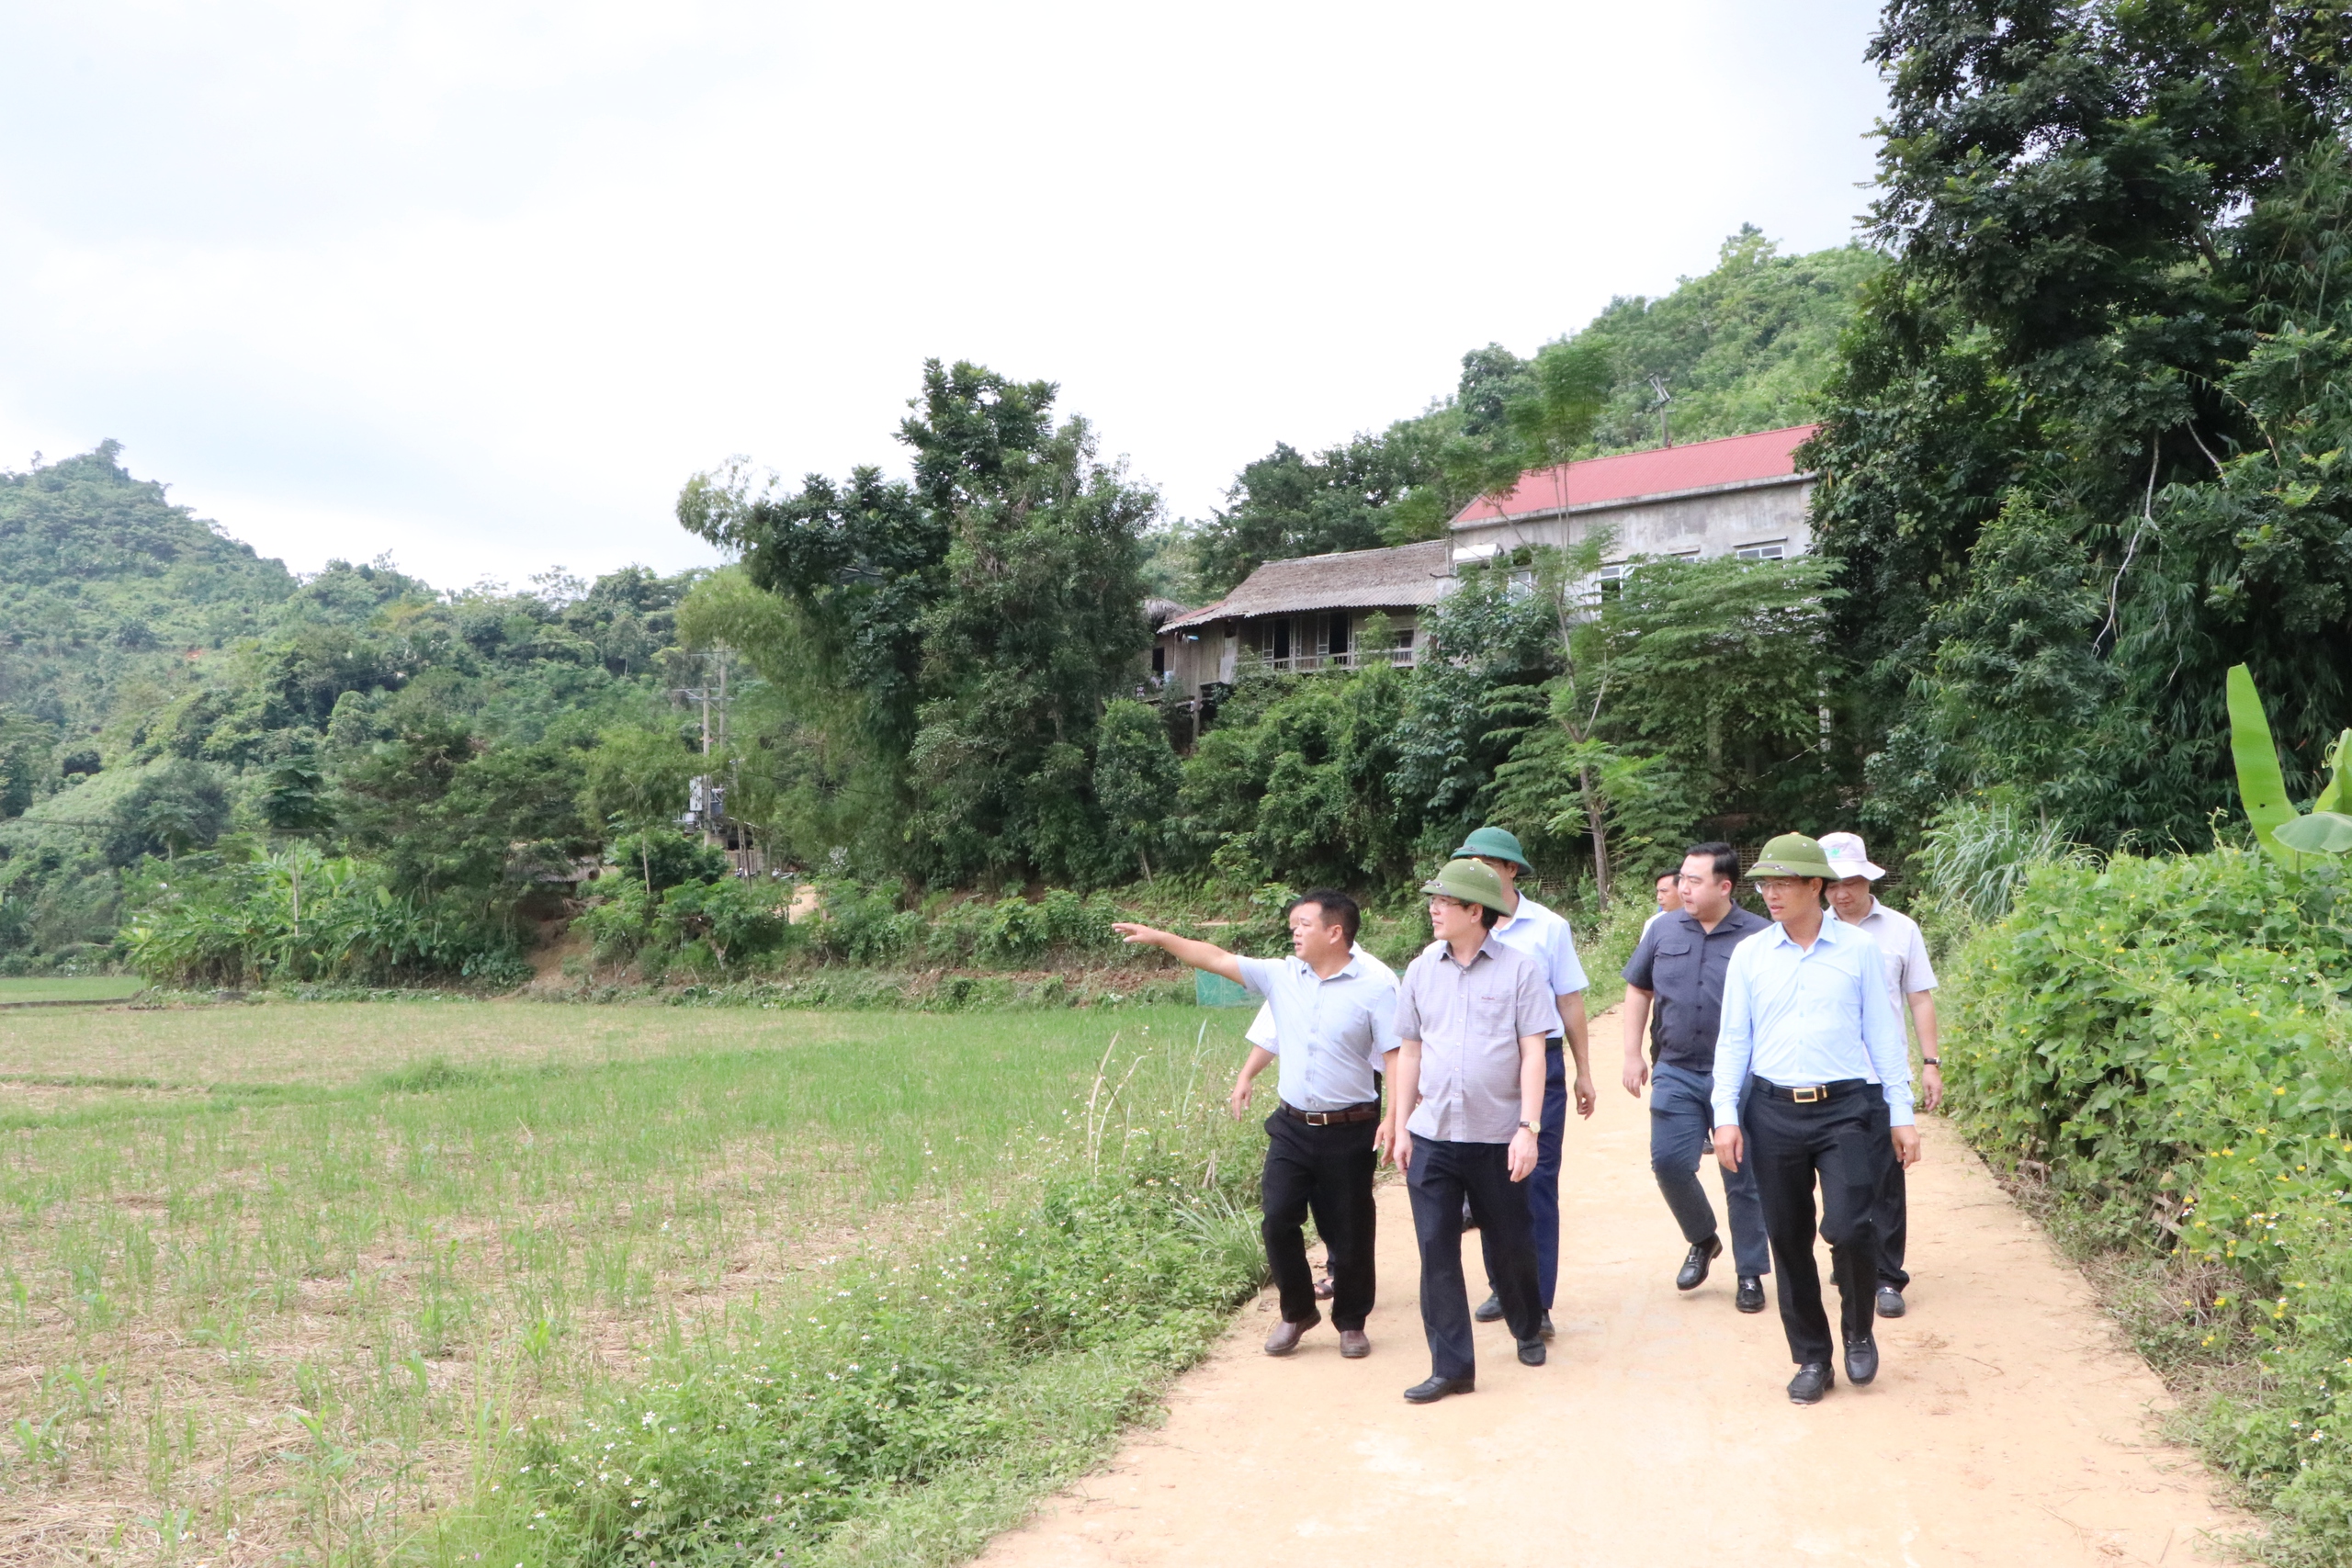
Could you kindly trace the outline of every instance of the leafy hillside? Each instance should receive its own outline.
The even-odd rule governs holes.
[[[150,857],[240,860],[293,844],[380,860],[389,894],[485,951],[513,948],[517,908],[544,868],[595,845],[605,828],[581,816],[586,753],[606,728],[650,734],[680,773],[690,757],[682,720],[661,694],[692,678],[673,643],[673,608],[691,581],[628,569],[590,584],[552,573],[527,591],[441,593],[389,566],[335,562],[305,582],[168,501],[163,485],[132,478],[112,442],[79,457],[0,477],[0,970],[109,951],[125,917],[126,879]]]
[[[25,473],[0,473],[0,705],[68,733],[90,734],[111,711],[113,693],[127,681],[162,679],[177,664],[260,632],[269,611],[294,593],[297,584],[280,562],[268,560],[166,500],[163,485],[135,480],[118,464],[119,445],[108,441],[93,452]]]

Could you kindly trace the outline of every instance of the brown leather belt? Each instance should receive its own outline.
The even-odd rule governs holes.
[[[1379,1103],[1375,1101],[1363,1103],[1338,1111],[1311,1112],[1303,1111],[1281,1101],[1280,1109],[1287,1117],[1312,1126],[1321,1126],[1357,1123],[1376,1120],[1381,1113]]]

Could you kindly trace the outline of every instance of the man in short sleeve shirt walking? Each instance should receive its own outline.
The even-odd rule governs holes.
[[[1261,1182],[1261,1235],[1283,1316],[1265,1342],[1268,1355],[1288,1356],[1321,1317],[1301,1227],[1310,1213],[1330,1254],[1332,1316],[1344,1358],[1361,1358],[1371,1351],[1364,1325],[1374,1303],[1375,1223],[1374,1180],[1383,1129],[1377,1075],[1395,1051],[1396,981],[1385,965],[1352,952],[1361,914],[1353,899],[1338,890],[1317,889],[1300,897],[1288,910],[1294,953],[1280,962],[1242,957],[1207,943],[1125,921],[1113,927],[1129,943],[1159,946],[1182,962],[1236,981],[1264,997],[1273,1017],[1274,1044],[1254,1044],[1228,1098],[1236,1119],[1246,1112],[1255,1079],[1270,1063],[1279,1062],[1280,1102],[1264,1124],[1269,1140]]]
[[[1698,1290],[1724,1247],[1716,1217],[1695,1169],[1712,1140],[1713,1070],[1725,973],[1736,947],[1770,923],[1732,901],[1739,869],[1737,854],[1726,842],[1691,845],[1681,864],[1679,908],[1654,918],[1623,972],[1628,987],[1623,1017],[1623,1087],[1637,1099],[1646,1084],[1650,1091],[1651,1161],[1656,1180],[1690,1247],[1675,1282],[1680,1292]],[[1753,1168],[1720,1170],[1736,1275],[1735,1305],[1744,1313],[1760,1313],[1766,1303],[1760,1278],[1769,1271],[1769,1244]],[[1645,1056],[1645,1025],[1654,1055]]]
[[[1519,1186],[1535,1170],[1544,1081],[1544,1040],[1557,1019],[1557,1004],[1534,960],[1494,940],[1491,930],[1509,906],[1509,892],[1492,870],[1474,860],[1454,860],[1425,886],[1435,941],[1408,966],[1400,987],[1395,1025],[1400,1046],[1391,1077],[1390,1145],[1407,1172],[1420,1255],[1420,1309],[1432,1359],[1432,1376],[1405,1392],[1407,1400],[1422,1404],[1475,1388],[1474,1333],[1461,1257],[1464,1201],[1478,1225],[1487,1269],[1524,1365],[1542,1366],[1546,1356],[1528,1204]]]
[[[1518,875],[1532,870],[1516,836],[1500,828],[1484,827],[1469,834],[1454,858],[1477,860],[1500,877],[1512,905],[1492,929],[1493,940],[1524,953],[1539,964],[1558,1012],[1545,1041],[1545,1086],[1535,1172],[1525,1181],[1546,1337],[1556,1288],[1560,1238],[1559,1174],[1571,1088],[1578,1116],[1589,1119],[1597,1100],[1589,1057],[1589,1025],[1584,996],[1589,985],[1568,920],[1518,888]],[[1502,1316],[1498,1296],[1491,1294],[1474,1313],[1478,1322],[1495,1322]]]

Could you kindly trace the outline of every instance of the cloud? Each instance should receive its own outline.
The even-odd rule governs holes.
[[[1178,512],[1200,514],[1275,439],[1320,444],[1411,412],[1450,387],[1461,351],[1495,339],[1523,350],[1584,321],[1613,294],[1668,288],[1745,220],[1806,249],[1846,237],[1880,89],[1860,58],[1870,6],[1762,6],[1665,0],[1654,6],[1198,6],[1179,11],[1069,6],[90,6],[10,26],[21,92],[0,106],[0,456],[123,439],[132,466],[295,567],[386,549],[438,582],[560,558],[580,570],[708,558],[668,517],[684,478],[740,451],[792,474],[899,458],[890,436],[925,355],[978,358],[1015,376],[1049,378]]]

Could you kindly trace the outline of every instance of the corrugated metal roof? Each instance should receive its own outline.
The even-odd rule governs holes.
[[[1435,540],[1408,546],[1267,562],[1259,567],[1224,599],[1162,624],[1161,631],[1187,629],[1231,618],[1345,608],[1416,607],[1434,603],[1453,586],[1450,541]]]
[[[1795,475],[1794,451],[1817,431],[1818,425],[1806,425],[1575,462],[1564,466],[1528,471],[1500,503],[1482,497],[1455,516],[1454,526],[1609,502]]]

